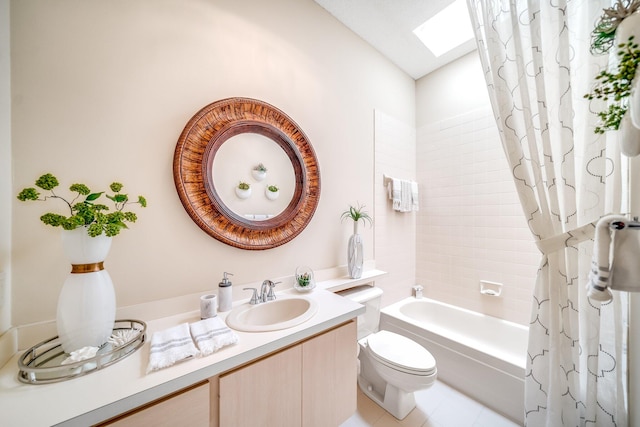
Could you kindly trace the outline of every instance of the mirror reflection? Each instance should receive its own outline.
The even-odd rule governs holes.
[[[283,212],[291,201],[295,188],[295,176],[291,161],[283,149],[271,139],[256,133],[241,133],[230,138],[223,143],[215,154],[211,171],[215,190],[226,207],[240,217],[249,221],[259,221],[272,218]],[[239,188],[239,183],[246,183],[249,188]]]

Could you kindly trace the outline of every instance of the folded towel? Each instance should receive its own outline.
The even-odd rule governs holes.
[[[237,343],[238,339],[237,335],[218,317],[209,318],[190,324],[191,335],[203,357],[209,355],[221,348],[225,346]]]
[[[594,248],[592,258],[591,269],[587,286],[588,291],[587,296],[592,299],[603,302],[609,302],[613,298],[609,288],[612,278],[610,266],[611,248],[612,234],[614,233],[610,226],[612,225],[619,230],[624,230],[628,223],[627,217],[619,215],[608,215],[603,217],[597,222],[596,226]],[[616,234],[620,231],[615,231]]]
[[[413,181],[412,180],[410,184],[411,186],[411,192],[412,210],[415,211],[419,211],[419,199],[418,186],[417,182]]]
[[[157,370],[171,366],[177,362],[190,357],[197,356],[199,353],[192,340],[188,323],[184,323],[162,331],[154,332],[151,339],[149,364],[147,368],[147,372]]]
[[[392,201],[392,206],[394,210],[399,211],[401,207],[401,182],[399,179],[391,178],[390,177],[388,185],[388,191],[389,197]]]

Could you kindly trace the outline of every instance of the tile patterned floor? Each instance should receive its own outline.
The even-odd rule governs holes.
[[[341,427],[394,427],[398,426],[411,427],[515,427],[519,425],[504,417],[443,383],[439,380],[429,389],[416,392],[416,401],[417,407],[402,421],[397,420],[372,401],[358,389],[358,404],[357,413],[341,425]]]

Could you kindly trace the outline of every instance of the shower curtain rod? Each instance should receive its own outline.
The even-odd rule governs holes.
[[[609,225],[610,228],[616,230],[621,230],[626,228],[639,229],[640,229],[640,222],[638,222],[638,217],[634,217],[632,221],[624,222],[626,221],[612,221]]]

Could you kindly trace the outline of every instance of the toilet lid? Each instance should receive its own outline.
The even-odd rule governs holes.
[[[369,336],[367,340],[369,350],[371,351],[372,355],[387,364],[398,368],[403,371],[408,371],[420,375],[425,375],[433,373],[436,367],[436,363],[433,357],[424,347],[412,340],[401,335],[388,331],[383,330]]]

